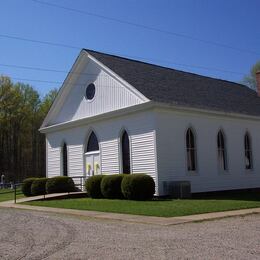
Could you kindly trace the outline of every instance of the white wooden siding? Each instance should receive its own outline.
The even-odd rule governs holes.
[[[47,161],[47,177],[52,177],[61,175],[60,174],[60,164],[61,166],[60,157],[60,151],[61,151],[60,147],[51,147],[51,146],[47,139],[46,138],[47,143],[47,147],[48,151],[47,152],[48,156]]]
[[[119,151],[118,147],[119,147],[118,139],[114,139],[114,140],[105,141],[101,142],[101,172],[105,174],[106,173],[119,173],[120,169],[119,171]]]
[[[140,112],[135,114],[124,116],[117,118],[106,120],[82,127],[78,127],[64,131],[61,131],[47,134],[46,138],[50,144],[48,147],[48,160],[47,160],[49,172],[52,166],[55,171],[51,171],[52,176],[56,175],[60,175],[60,147],[63,142],[66,142],[68,150],[68,172],[69,176],[82,176],[84,173],[84,163],[83,158],[84,149],[83,149],[86,138],[90,131],[94,130],[98,138],[100,146],[101,166],[101,172],[105,174],[110,173],[115,174],[120,173],[120,163],[121,158],[119,149],[120,135],[122,133],[122,129],[126,129],[130,138],[131,156],[131,168],[133,173],[146,173],[153,177],[156,182],[156,188],[157,186],[157,175],[155,149],[154,117],[151,112]],[[54,150],[59,152],[52,154]],[[50,157],[54,155],[52,159]]]
[[[71,143],[69,144],[68,145],[68,172],[69,176],[82,176],[83,174],[83,145],[75,145]]]
[[[85,67],[71,86],[65,86],[71,89],[67,94],[65,101],[60,110],[52,120],[50,124],[54,124],[89,117],[122,108],[139,104],[144,102],[142,99],[123,85],[116,79],[103,70],[102,70],[100,66],[90,59]],[[94,83],[96,87],[96,91],[94,99],[90,101],[86,100],[85,96],[86,88],[90,83]]]
[[[64,140],[68,145],[69,176],[83,175],[84,171],[83,154],[83,146],[89,131],[94,130],[98,137],[101,151],[101,173],[120,173],[120,161],[119,142],[122,129],[126,129],[130,137],[131,155],[131,168],[133,173],[145,173],[150,175],[156,180],[157,194],[164,195],[163,181],[186,180],[192,181],[192,192],[199,192],[232,189],[260,187],[260,162],[259,158],[260,150],[260,123],[256,121],[228,118],[229,117],[212,116],[196,113],[179,112],[162,110],[158,112],[138,112],[134,114],[97,122],[93,124],[54,133],[47,134],[48,144],[48,158],[47,162],[48,176],[60,175],[60,146]],[[188,127],[192,127],[196,133],[197,155],[197,172],[193,174],[187,171],[185,142],[185,133]],[[217,158],[217,133],[219,129],[223,129],[227,140],[228,173],[222,173],[218,171]],[[253,163],[253,171],[245,171],[244,150],[244,135],[247,130],[250,134],[252,141]]]
[[[157,114],[156,126],[157,142],[158,170],[159,186],[160,194],[164,195],[163,185],[163,181],[187,180],[191,181],[192,192],[200,192],[222,190],[260,187],[260,163],[259,159],[260,149],[260,123],[255,121],[208,115],[197,113],[179,112],[160,110]],[[193,174],[187,171],[186,151],[185,134],[188,127],[192,127],[196,134],[197,160],[197,172]],[[217,133],[219,129],[223,130],[226,138],[226,142],[228,169],[227,173],[219,172],[217,157]],[[247,130],[251,134],[253,153],[253,170],[249,171],[245,170],[244,146],[244,135]]]
[[[155,171],[156,163],[155,165],[156,160],[155,155],[155,148],[154,131],[150,131],[152,132],[147,132],[142,134],[132,135],[131,138],[131,148],[132,168],[132,172],[135,173],[146,173],[155,178]]]

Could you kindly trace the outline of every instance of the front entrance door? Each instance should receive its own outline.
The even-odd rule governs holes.
[[[101,174],[100,165],[100,152],[98,151],[95,151],[91,152],[85,153],[85,170],[86,176],[90,176],[97,175]]]

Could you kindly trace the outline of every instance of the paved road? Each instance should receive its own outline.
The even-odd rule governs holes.
[[[82,219],[74,217],[14,209],[6,209],[0,208],[0,259],[71,259],[150,259],[254,259],[260,259],[260,215],[252,215],[244,217],[239,217],[199,223],[191,223],[167,227],[138,224],[110,222],[90,219]]]

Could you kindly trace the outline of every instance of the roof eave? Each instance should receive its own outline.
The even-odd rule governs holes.
[[[239,119],[247,120],[260,121],[260,116],[255,116],[243,114],[234,113],[218,111],[209,110],[197,108],[181,106],[176,104],[172,105],[173,104],[167,104],[153,101],[149,101],[144,103],[116,110],[86,118],[79,119],[71,121],[61,123],[41,128],[38,130],[42,133],[48,133],[80,126],[92,123],[102,120],[117,117],[131,114],[151,109],[158,109],[169,110],[177,112],[198,113],[209,116],[228,117]]]
[[[47,133],[66,129],[74,127],[76,127],[102,120],[130,114],[137,112],[146,110],[151,108],[154,107],[154,103],[150,101],[148,101],[140,104],[120,109],[89,117],[61,123],[49,126],[43,127],[42,127],[38,130],[42,133]]]
[[[157,108],[168,109],[172,110],[173,109],[176,111],[181,111],[205,114],[210,115],[221,116],[243,119],[260,121],[260,116],[255,116],[246,114],[229,112],[222,111],[210,109],[206,109],[191,107],[175,104],[170,104],[159,102],[157,102],[153,101],[155,107]]]

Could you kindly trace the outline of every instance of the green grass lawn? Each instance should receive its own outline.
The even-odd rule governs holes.
[[[50,200],[29,202],[25,204],[33,205],[51,207],[85,210],[133,214],[141,215],[165,217],[182,216],[202,213],[223,211],[249,208],[260,207],[260,193],[249,193],[247,194],[240,194],[220,196],[203,197],[194,199],[178,200],[164,200],[142,201],[115,200],[103,199],[80,198],[70,199]]]
[[[0,189],[0,202],[11,200],[14,200],[14,191],[10,189]],[[17,190],[17,198],[21,198],[24,197],[20,190]]]

